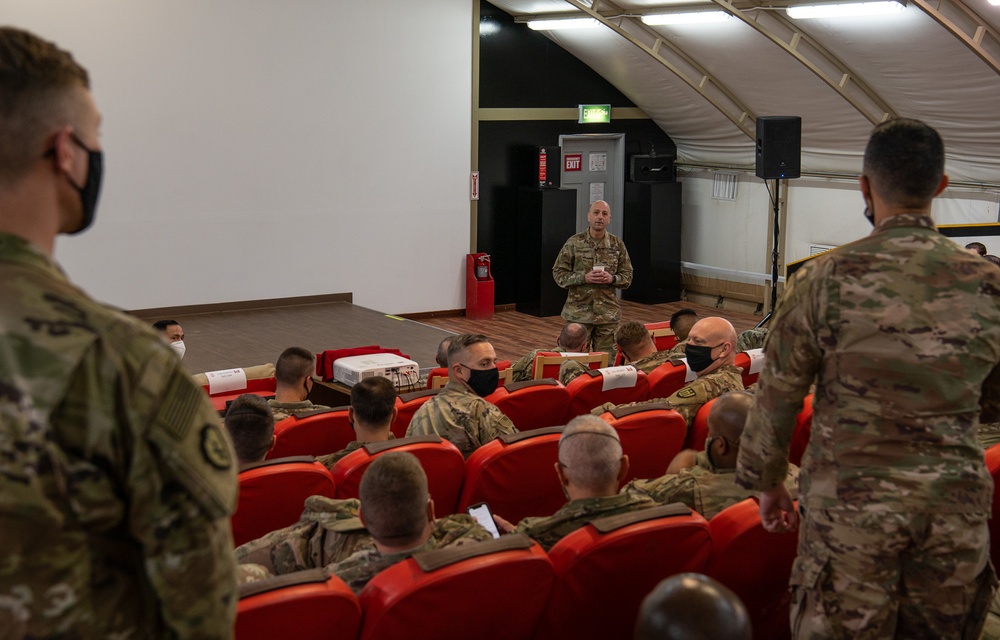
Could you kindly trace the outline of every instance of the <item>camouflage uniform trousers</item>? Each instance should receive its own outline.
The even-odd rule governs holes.
[[[586,329],[588,333],[592,351],[597,352],[605,352],[609,353],[609,362],[613,362],[617,356],[617,352],[614,335],[619,325],[618,321],[613,323],[599,324],[581,323]]]
[[[997,581],[988,559],[989,535],[986,524],[988,514],[962,514],[911,512],[862,512],[843,510],[801,509],[802,519],[798,551],[791,578],[792,596],[791,623],[793,635],[797,640],[903,638],[908,640],[952,638],[970,640],[978,637]]]

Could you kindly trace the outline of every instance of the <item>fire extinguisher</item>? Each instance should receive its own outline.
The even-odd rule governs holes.
[[[476,257],[475,266],[475,275],[477,280],[484,281],[489,280],[489,270],[490,256],[487,254],[483,254]]]

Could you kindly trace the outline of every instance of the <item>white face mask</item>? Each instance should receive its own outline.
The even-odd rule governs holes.
[[[181,341],[172,342],[169,346],[174,349],[177,353],[179,358],[183,359],[186,351],[185,343],[181,339]]]

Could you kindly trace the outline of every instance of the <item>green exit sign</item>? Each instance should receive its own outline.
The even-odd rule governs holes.
[[[583,105],[579,105],[579,123],[610,123],[611,119],[611,104],[599,104]]]

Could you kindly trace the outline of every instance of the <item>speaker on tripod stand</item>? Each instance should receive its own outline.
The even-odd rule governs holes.
[[[756,154],[755,175],[765,180],[774,178],[775,188],[772,195],[773,213],[772,275],[771,280],[771,304],[768,315],[756,326],[761,327],[769,320],[774,311],[777,302],[779,223],[779,196],[780,180],[800,177],[801,167],[801,116],[761,116],[756,119]]]

